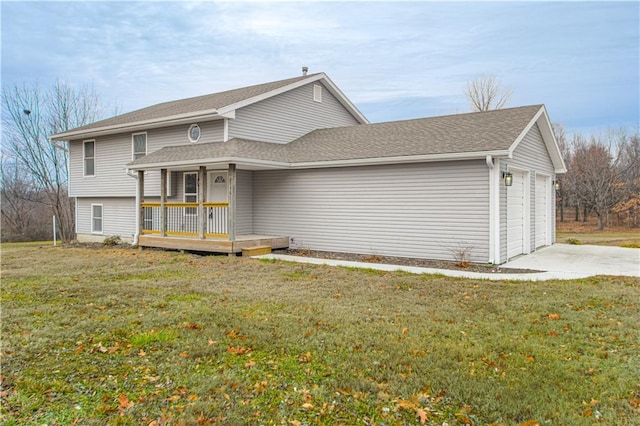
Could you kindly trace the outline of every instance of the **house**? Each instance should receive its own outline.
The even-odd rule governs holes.
[[[113,234],[143,246],[235,253],[255,245],[447,260],[465,253],[471,261],[498,264],[555,242],[555,175],[566,170],[543,104],[483,112],[371,124],[326,74],[306,74],[299,77],[160,104],[53,135],[52,140],[69,142],[69,194],[76,199],[76,228],[79,241],[100,241]]]

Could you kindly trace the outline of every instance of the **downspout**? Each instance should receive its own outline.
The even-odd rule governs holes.
[[[487,155],[485,159],[489,172],[489,178],[488,180],[489,190],[489,254],[488,263],[496,264],[495,241],[495,219],[494,217],[495,213],[496,197],[494,181],[495,180],[494,163],[491,155]]]
[[[132,244],[133,246],[137,246],[138,242],[140,226],[139,220],[140,220],[139,214],[135,214],[135,231]],[[140,204],[139,190],[136,190],[135,202],[135,206],[141,205]],[[128,169],[126,169],[126,174],[133,178],[137,181],[138,179],[137,174],[131,174],[131,171]],[[136,207],[136,212],[138,208]],[[137,189],[137,183],[136,186]]]

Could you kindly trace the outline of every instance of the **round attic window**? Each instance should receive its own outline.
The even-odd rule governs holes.
[[[201,133],[200,127],[196,124],[192,124],[189,128],[188,133],[188,137],[191,142],[196,142],[200,139]]]

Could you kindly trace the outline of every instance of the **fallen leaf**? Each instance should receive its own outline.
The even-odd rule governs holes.
[[[179,357],[183,358],[187,358],[188,356],[188,352],[183,352],[179,354]]]
[[[199,396],[196,394],[191,394],[187,396],[187,399],[192,400],[194,401],[199,399]]]
[[[549,320],[557,320],[561,319],[560,315],[556,313],[552,313],[554,314],[549,314],[548,317]]]
[[[425,424],[427,422],[428,418],[427,413],[425,410],[421,409],[417,409],[416,412],[421,424]]]
[[[405,326],[402,330],[402,334],[405,335],[407,334],[408,330],[407,326],[406,328]]]
[[[142,348],[137,355],[142,357],[146,356],[146,353]]]
[[[540,425],[539,421],[535,420],[531,420],[527,421],[520,423],[520,426],[540,426]]]
[[[311,360],[311,354],[310,352],[306,352],[306,353],[297,355],[297,358],[300,363],[309,363]]]
[[[228,347],[226,351],[229,353],[237,355],[242,355],[251,352],[251,348],[243,347]]]
[[[74,352],[76,355],[80,353],[84,349],[84,345],[81,345],[77,348],[76,348]]]
[[[311,410],[315,407],[310,403],[303,403],[302,405],[302,409],[303,408],[307,410]]]
[[[128,400],[127,396],[123,393],[121,393],[118,398],[119,405],[118,408],[121,417],[124,416],[124,411],[130,408],[134,405],[134,403]]]
[[[253,361],[250,361],[244,364],[245,369],[246,368],[250,368],[255,366],[256,364],[256,362],[252,360]]]
[[[527,361],[530,362],[535,362],[535,357],[532,355],[527,355],[526,358]]]

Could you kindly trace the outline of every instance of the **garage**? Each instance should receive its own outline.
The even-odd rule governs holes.
[[[507,257],[512,258],[521,254],[525,253],[525,174],[521,172],[512,171],[512,185],[508,187],[507,192]]]
[[[535,247],[538,248],[544,246],[549,245],[549,209],[550,204],[549,196],[550,192],[549,177],[542,175],[537,175],[535,183]]]

